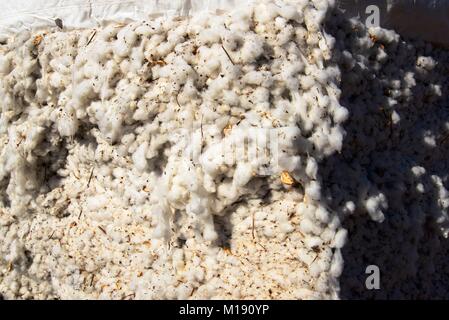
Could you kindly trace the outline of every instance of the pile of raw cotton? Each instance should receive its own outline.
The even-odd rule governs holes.
[[[227,13],[199,13],[191,17],[164,17],[127,24],[113,24],[92,30],[66,30],[59,27],[16,34],[0,44],[0,293],[4,298],[163,299],[331,299],[362,295],[365,282],[359,269],[375,263],[382,269],[401,257],[403,279],[392,272],[381,281],[396,286],[416,274],[422,260],[431,273],[434,260],[445,261],[438,246],[446,230],[449,193],[445,190],[447,161],[444,157],[445,130],[449,130],[442,104],[447,85],[444,66],[448,54],[421,43],[406,42],[393,32],[377,28],[369,31],[357,21],[346,20],[329,0],[278,1],[268,0],[242,6]],[[398,246],[396,228],[406,228],[400,253],[392,249],[376,261],[369,259],[370,245],[391,242],[391,248]],[[372,230],[372,224],[388,225],[387,236]],[[435,244],[421,251],[420,243]],[[408,284],[403,290],[419,290]],[[350,241],[344,248],[348,232]]]
[[[340,296],[344,298],[387,298],[440,299],[449,297],[449,214],[449,159],[447,155],[449,151],[449,52],[422,41],[402,38],[393,31],[376,28],[367,29],[360,21],[345,19],[336,12],[325,22],[336,38],[333,56],[340,66],[342,91],[340,102],[351,113],[345,125],[346,136],[340,153],[325,160],[319,167],[324,182],[323,191],[330,207],[345,217],[344,225],[348,230],[348,242],[343,251],[345,266],[343,274],[340,278],[341,291]],[[367,265],[377,265],[381,273],[379,290],[367,290],[365,283]]]

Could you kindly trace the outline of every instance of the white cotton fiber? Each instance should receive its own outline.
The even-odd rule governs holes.
[[[424,81],[430,84],[420,93],[425,101],[445,96],[445,83],[427,80],[426,75],[440,67],[429,51],[417,54],[410,60],[417,65],[393,79],[378,80],[385,89],[382,96],[369,96],[366,63],[388,63],[390,44],[400,41],[396,33],[378,28],[370,35],[363,26],[357,33],[331,12],[334,3],[326,0],[275,1],[263,0],[216,12],[193,13],[188,17],[172,15],[150,16],[147,21],[109,22],[94,29],[52,28],[31,31],[0,42],[0,124],[0,255],[7,259],[1,262],[0,295],[10,299],[101,299],[256,299],[337,298],[344,259],[340,251],[346,244],[347,232],[342,221],[353,213],[366,212],[376,221],[387,220],[387,208],[396,208],[383,188],[382,172],[399,160],[397,155],[379,162],[372,154],[401,137],[394,130],[408,121],[406,109],[396,107],[402,100],[413,106],[411,98]],[[449,197],[443,178],[426,179],[427,169],[411,148],[405,174],[390,179],[417,181],[410,190],[438,190],[441,211],[449,207]],[[427,129],[420,138],[430,149],[438,145],[443,134]],[[385,126],[379,137],[371,137],[371,127]],[[353,167],[333,166],[337,161],[355,162]],[[377,110],[364,120],[359,118],[363,110]],[[345,158],[348,148],[361,148]],[[361,130],[347,132],[352,125]],[[366,47],[368,52],[352,54]],[[366,158],[353,160],[359,153]],[[376,146],[376,138],[385,143]],[[362,85],[351,85],[359,79]]]

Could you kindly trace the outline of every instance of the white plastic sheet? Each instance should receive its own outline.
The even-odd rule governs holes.
[[[226,10],[248,1],[236,0],[16,0],[12,1],[0,1],[0,36],[24,30],[28,30],[55,25],[55,19],[61,19],[65,27],[72,28],[91,28],[111,21],[122,22],[147,19],[154,15],[190,15],[196,12],[207,10],[213,11],[218,10]]]
[[[251,0],[111,0],[14,0],[14,1],[0,1],[0,36],[23,30],[28,30],[53,25],[56,18],[61,19],[65,27],[74,28],[80,28],[95,27],[110,21],[124,22],[132,20],[147,19],[153,15],[188,15],[205,10],[228,10]],[[363,15],[367,6],[372,4],[380,6],[382,16],[381,25],[387,28],[394,29],[401,34],[426,40],[449,47],[449,37],[446,33],[449,29],[449,0],[336,0],[338,5],[346,10],[348,14]]]

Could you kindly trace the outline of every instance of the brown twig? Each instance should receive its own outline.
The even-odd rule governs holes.
[[[94,30],[88,41],[86,45],[86,47],[91,43],[96,34],[96,30]]]
[[[94,167],[92,167],[90,175],[88,181],[87,188],[89,188],[91,180],[92,180],[94,169]]]
[[[17,147],[23,142],[24,138],[25,137],[21,135],[20,138],[20,140],[16,143],[16,147]]]
[[[179,108],[181,108],[181,106],[179,102],[178,97],[180,93],[181,89],[179,89],[179,90],[175,97],[176,102]]]
[[[99,226],[98,227],[106,236],[107,234],[103,227]]]
[[[201,143],[200,154],[202,153],[203,145],[203,139],[204,141],[203,136],[203,115],[201,115],[200,125],[201,139]]]
[[[233,65],[235,65],[235,64],[231,57],[227,51],[224,47],[225,46],[221,45],[222,48]]]
[[[255,239],[255,217],[253,212],[252,217],[252,238]]]
[[[122,300],[124,300],[131,297],[134,298],[135,297],[135,293],[131,293],[133,294],[129,294],[123,297],[122,296]]]
[[[263,250],[267,252],[267,248],[266,250],[265,245],[264,247],[261,243],[257,242],[258,245],[262,247]]]

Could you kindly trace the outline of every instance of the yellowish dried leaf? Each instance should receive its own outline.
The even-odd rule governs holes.
[[[223,251],[228,255],[232,255],[232,252],[230,248],[229,247],[225,247],[224,249],[223,247]]]
[[[38,46],[41,42],[43,40],[43,36],[41,35],[37,35],[33,40],[33,44],[34,46]]]
[[[223,130],[224,135],[229,135],[231,130],[232,130],[232,126],[233,125],[229,124],[225,126]]]
[[[295,184],[295,180],[294,179],[290,174],[289,172],[285,171],[284,170],[281,174],[281,181],[282,183],[287,185],[291,185]]]
[[[147,60],[149,63],[151,67],[158,65],[161,66],[165,66],[167,63],[163,60],[159,59],[161,60],[154,60],[156,61],[148,59]]]

